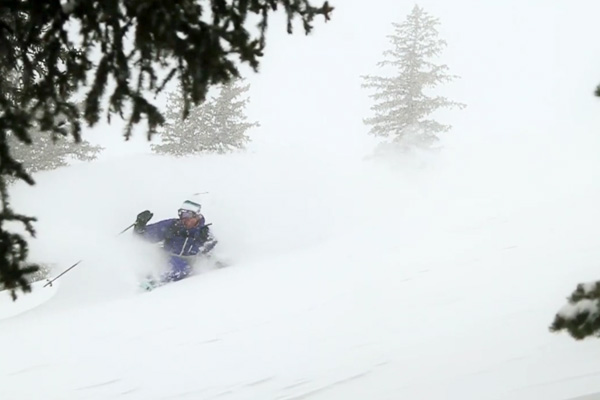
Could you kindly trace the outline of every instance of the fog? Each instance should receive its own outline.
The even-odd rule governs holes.
[[[439,61],[461,78],[438,89],[445,97],[468,104],[465,110],[435,114],[440,122],[453,125],[436,151],[382,159],[370,157],[377,143],[361,120],[369,115],[370,93],[360,87],[362,75],[384,73],[377,69],[394,22],[402,22],[414,3],[343,1],[326,24],[318,19],[312,35],[304,36],[298,24],[293,36],[286,35],[282,14],[270,26],[266,52],[258,74],[245,71],[250,90],[249,118],[262,126],[249,132],[253,140],[246,153],[176,159],[151,154],[142,129],[127,143],[121,139],[122,126],[101,124],[83,135],[107,148],[99,160],[36,175],[36,187],[16,184],[11,197],[17,211],[38,216],[38,237],[31,241],[32,260],[54,264],[56,274],[82,258],[82,264],[63,277],[55,288],[37,288],[31,296],[45,297],[43,305],[13,316],[10,301],[0,305],[0,339],[20,339],[0,366],[0,399],[156,398],[233,399],[568,399],[600,391],[598,345],[593,341],[580,342],[548,332],[548,324],[578,282],[600,279],[597,233],[600,193],[598,160],[600,103],[592,94],[600,79],[600,54],[593,51],[600,29],[594,21],[600,7],[591,1],[507,1],[491,5],[473,1],[426,1],[418,4],[441,21],[440,35],[449,45]],[[157,220],[174,217],[183,199],[198,199],[219,243],[214,254],[230,266],[214,271],[208,263],[197,275],[147,294],[136,287],[143,274],[160,267],[160,250],[137,240],[130,232],[117,236],[142,210],[151,209]]]

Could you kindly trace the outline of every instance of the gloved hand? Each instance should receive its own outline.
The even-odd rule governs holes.
[[[205,242],[210,238],[210,234],[209,227],[211,224],[206,224],[208,225],[205,225],[200,228],[199,237],[203,242]]]
[[[202,254],[206,254],[208,253],[217,245],[218,241],[213,239],[211,239],[203,244],[200,249],[200,253]]]
[[[134,226],[134,230],[139,233],[143,232],[147,223],[148,223],[153,216],[153,215],[149,210],[145,210],[137,215],[136,221]]]

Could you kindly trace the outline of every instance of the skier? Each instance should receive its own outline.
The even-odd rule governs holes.
[[[167,219],[153,224],[147,225],[153,214],[148,210],[139,213],[134,226],[134,232],[146,240],[153,243],[163,242],[163,248],[168,255],[169,268],[161,277],[158,285],[182,279],[188,276],[192,271],[193,265],[198,256],[209,253],[217,243],[209,230],[209,224],[205,224],[205,217],[200,213],[201,205],[187,199],[178,211],[179,218]],[[151,279],[146,285],[147,291],[158,284]]]

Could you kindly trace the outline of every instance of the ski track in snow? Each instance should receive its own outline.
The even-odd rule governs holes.
[[[328,390],[336,386],[342,385],[345,383],[359,379],[364,376],[369,375],[370,371],[365,372],[361,373],[351,376],[332,382],[322,385],[321,386],[306,392],[295,395],[284,397],[278,399],[285,400],[297,400],[306,399],[312,397],[316,394],[319,394]]]

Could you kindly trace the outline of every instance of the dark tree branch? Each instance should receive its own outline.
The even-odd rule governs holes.
[[[315,16],[322,15],[328,21],[332,9],[326,2],[319,7],[312,6],[308,0],[212,0],[207,10],[196,0],[80,0],[63,5],[57,0],[5,0],[0,3],[0,200],[2,204],[0,215],[0,283],[11,289],[30,290],[24,277],[37,268],[27,264],[28,245],[20,235],[9,233],[3,223],[7,221],[20,221],[33,236],[33,218],[13,213],[10,209],[6,181],[16,178],[33,185],[33,180],[11,153],[7,140],[9,135],[24,143],[31,143],[30,132],[35,126],[55,138],[69,135],[80,141],[82,120],[91,126],[97,123],[104,107],[108,121],[114,113],[127,119],[125,134],[128,139],[135,125],[146,119],[149,138],[164,121],[162,114],[148,98],[159,94],[173,78],[177,77],[184,93],[183,113],[187,116],[191,105],[203,103],[209,86],[225,83],[239,76],[238,63],[245,63],[257,70],[266,45],[265,38],[269,14],[280,6],[284,9],[290,34],[294,18],[299,17],[306,34],[310,33]],[[70,98],[72,94],[84,87],[86,92],[82,114]],[[252,15],[259,17],[257,26],[248,28],[248,18]],[[74,32],[79,35],[75,42],[69,37]],[[170,71],[161,79],[164,68]]]

